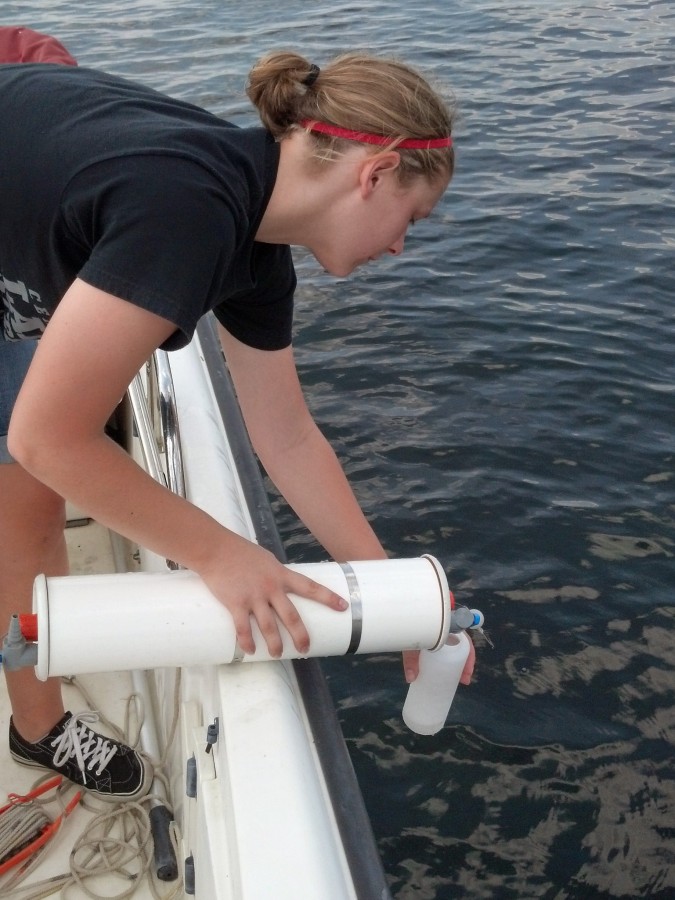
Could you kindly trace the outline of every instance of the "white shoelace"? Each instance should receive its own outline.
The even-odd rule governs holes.
[[[53,760],[55,766],[61,766],[74,756],[86,784],[86,769],[93,770],[96,765],[95,774],[99,776],[101,772],[117,752],[117,746],[111,746],[109,740],[89,729],[86,723],[96,723],[100,717],[94,712],[84,712],[72,716],[66,724],[63,733],[51,742],[51,746],[55,748]]]

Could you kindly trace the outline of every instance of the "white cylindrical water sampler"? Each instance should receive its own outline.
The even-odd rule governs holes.
[[[235,660],[270,660],[266,644],[253,621],[256,653],[244,656],[237,646],[235,628],[228,610],[214,597],[196,574],[186,571],[175,572],[36,578],[32,607],[37,616],[38,644],[37,674],[39,678],[109,671],[229,663]],[[310,635],[309,657],[435,648],[445,642],[450,624],[450,597],[446,577],[436,558],[425,556],[413,559],[315,563],[288,566],[333,590],[349,602],[349,609],[341,613],[301,597],[290,595]],[[283,659],[300,656],[282,625]]]

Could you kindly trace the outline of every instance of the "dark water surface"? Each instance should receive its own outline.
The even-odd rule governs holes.
[[[443,562],[459,600],[483,609],[495,649],[480,642],[476,682],[456,699],[449,727],[432,739],[409,734],[399,716],[405,693],[398,658],[332,660],[325,666],[396,899],[675,897],[675,650],[673,646],[675,530],[675,338],[673,261],[675,246],[675,6],[653,0],[509,2],[473,0],[386,3],[222,2],[2,2],[3,23],[21,23],[59,34],[81,62],[129,75],[246,124],[255,122],[242,92],[246,72],[267,48],[295,46],[319,63],[338,50],[364,47],[405,57],[453,88],[460,105],[457,176],[433,219],[415,226],[403,258],[384,261],[343,282],[323,277],[313,261],[298,255],[297,355],[310,405],[345,463],[359,497],[391,554],[432,553]],[[291,559],[310,560],[321,556],[284,507],[277,508]]]

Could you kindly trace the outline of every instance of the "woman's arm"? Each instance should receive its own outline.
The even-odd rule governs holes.
[[[347,605],[336,594],[279,564],[270,553],[226,529],[201,510],[160,486],[104,434],[105,424],[132,379],[148,357],[176,328],[170,322],[76,279],[64,297],[46,329],[15,406],[8,437],[10,452],[30,473],[103,524],[138,543],[199,573],[211,590],[231,611],[242,650],[254,652],[249,616],[254,615],[272,654],[279,655],[282,646],[275,615],[283,622],[301,653],[308,647],[308,634],[287,594],[292,592],[340,610]]]
[[[244,345],[219,326],[220,337],[245,421],[254,447],[270,478],[299,517],[334,559],[341,561],[386,558],[385,552],[361,510],[334,452],[315,424],[306,405],[299,382],[291,348],[278,351],[259,351]],[[411,682],[418,675],[419,655],[415,650],[402,654],[406,679]],[[468,683],[473,665],[473,651],[462,679]]]
[[[291,347],[276,351],[257,350],[239,342],[219,325],[220,337],[244,419],[255,450],[268,475],[301,520],[333,558],[339,561],[386,558],[386,554],[360,507],[333,450],[316,425],[307,407],[299,381]]]

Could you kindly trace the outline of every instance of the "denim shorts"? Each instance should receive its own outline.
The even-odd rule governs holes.
[[[33,357],[38,341],[29,339],[15,342],[4,341],[0,337],[0,464],[14,462],[7,449],[7,434],[10,420],[15,401]]]

